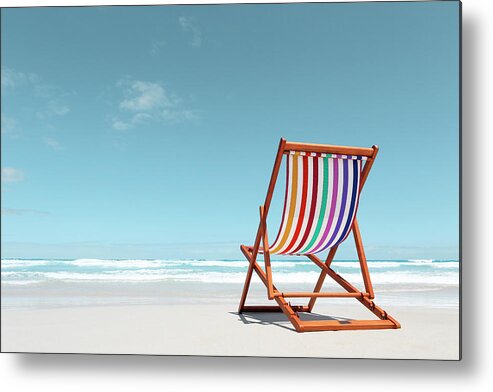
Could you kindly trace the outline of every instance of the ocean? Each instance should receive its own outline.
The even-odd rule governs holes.
[[[2,307],[25,305],[62,303],[67,305],[94,303],[159,303],[158,297],[164,296],[182,301],[184,296],[193,299],[193,293],[198,298],[208,297],[225,300],[239,297],[248,265],[245,260],[178,260],[76,259],[3,259],[1,263]],[[459,302],[459,262],[454,260],[414,259],[410,260],[372,260],[368,262],[371,277],[377,295],[383,296],[384,302],[395,301],[398,296],[399,303],[409,304],[457,307]],[[272,267],[276,286],[286,286],[291,290],[298,285],[303,290],[314,285],[320,273],[319,267],[309,261],[272,260]],[[358,261],[333,261],[332,268],[353,284],[362,287],[362,279]]]

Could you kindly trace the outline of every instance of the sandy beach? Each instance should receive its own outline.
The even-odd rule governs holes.
[[[262,313],[237,315],[234,304],[184,305],[157,305],[113,306],[20,310],[2,310],[2,351],[77,353],[90,353],[195,355],[268,356],[278,357],[379,358],[435,359],[459,360],[459,313],[457,309],[425,309],[417,306],[387,308],[402,324],[402,329],[398,330],[297,333],[282,314]],[[371,314],[363,308],[353,304],[346,306],[338,304],[330,306],[323,304],[312,317],[318,317],[318,312],[334,317],[343,316],[371,318]]]
[[[404,261],[378,261],[370,263],[374,278],[375,302],[401,323],[402,328],[397,330],[337,331],[297,333],[282,313],[237,313],[247,263],[242,261],[101,260],[50,261],[41,260],[6,261],[2,265],[2,300],[1,335],[2,351],[62,353],[96,353],[172,355],[258,356],[287,357],[436,359],[457,360],[459,356],[459,309],[458,262]],[[313,320],[334,319],[375,319],[374,315],[353,298],[320,298],[311,313],[301,313],[300,318]],[[273,263],[280,289],[287,291],[308,291],[312,289],[318,275],[311,263],[278,262]],[[266,298],[266,289],[254,275],[246,305],[273,305]],[[359,280],[358,262],[335,262],[336,267],[352,280]],[[326,290],[342,290],[327,281]],[[306,299],[293,299],[292,304],[306,304]]]

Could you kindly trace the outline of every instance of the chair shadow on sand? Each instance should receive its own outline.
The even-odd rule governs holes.
[[[297,331],[290,323],[282,312],[245,312],[241,313],[235,312],[228,312],[231,314],[237,315],[240,321],[246,325],[251,324],[272,325],[292,331]],[[316,313],[300,313],[299,316],[302,321],[338,321],[342,324],[348,323],[353,319],[341,317],[333,317]]]

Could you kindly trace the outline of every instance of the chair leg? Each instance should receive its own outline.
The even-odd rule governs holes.
[[[274,299],[273,286],[269,249],[266,223],[265,219],[264,206],[260,206],[259,210],[260,212],[260,222],[256,238],[254,247],[250,256],[247,248],[243,244],[240,248],[249,262],[249,266],[245,281],[242,295],[238,309],[239,314],[244,310],[246,299],[250,285],[252,275],[255,268],[254,267],[256,263],[256,259],[259,252],[260,242],[262,242],[264,251],[263,254],[265,265],[267,281],[266,285],[267,289],[268,299]]]
[[[244,308],[251,281],[251,278],[254,270],[254,266],[256,262],[256,258],[259,252],[262,230],[262,222],[260,222],[255,241],[255,243],[250,256],[247,248],[243,245],[240,246],[240,248],[249,262],[249,265],[246,277],[240,302],[238,309],[238,313],[242,313]]]
[[[305,306],[291,306],[282,296],[275,296],[274,299],[277,302],[279,310],[283,312],[296,330],[302,333],[301,322],[297,312],[305,312],[309,309]],[[252,264],[255,271],[266,287],[268,286],[267,275],[253,258],[254,252],[250,253],[249,249],[245,246],[241,245],[241,249],[247,259]],[[243,306],[241,311],[239,313],[247,311],[254,312],[277,311],[277,307],[253,306]],[[273,284],[273,290],[274,294],[280,294],[277,289]]]
[[[337,329],[379,329],[390,328],[397,329],[401,327],[399,322],[392,317],[385,311],[374,303],[371,298],[365,296],[354,286],[347,281],[325,264],[315,255],[307,255],[309,259],[322,268],[323,272],[328,275],[342,287],[347,291],[353,293],[360,293],[362,296],[354,297],[382,321],[386,321],[383,323],[376,323],[371,320],[363,321],[356,321],[353,323],[348,323],[348,327],[342,327]],[[311,323],[310,328],[324,328],[322,329],[303,329],[307,331],[312,330],[333,330],[333,327],[338,327],[332,323],[328,323],[320,322],[318,323]]]
[[[320,292],[321,289],[325,280],[326,275],[327,276],[326,272],[323,269],[320,274],[319,278],[313,292],[316,293]],[[329,253],[325,263],[329,268],[335,256],[336,250],[337,252],[337,246],[335,247],[330,249]],[[315,297],[314,297],[310,299],[308,306],[310,312],[311,312],[315,304],[317,298]]]
[[[265,266],[265,271],[267,279],[267,289],[268,299],[270,300],[274,299],[273,286],[272,274],[270,258],[270,253],[269,249],[267,229],[264,212],[264,207],[260,205],[260,218],[261,236],[263,248],[263,254]]]
[[[352,225],[352,230],[355,242],[355,244],[361,269],[366,292],[369,293],[370,300],[375,297],[372,285],[369,272],[365,253],[358,224],[357,219],[355,218]]]
[[[245,305],[246,298],[249,290],[251,279],[253,273],[254,267],[254,262],[250,261],[245,281],[241,298],[240,303],[238,309],[238,313],[242,313],[244,309]]]

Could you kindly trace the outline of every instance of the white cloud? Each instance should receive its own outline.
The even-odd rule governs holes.
[[[117,86],[123,89],[124,99],[119,102],[119,108],[122,115],[112,118],[112,127],[117,130],[127,130],[137,125],[152,121],[157,121],[162,120],[172,122],[179,122],[196,119],[198,117],[193,110],[183,108],[183,100],[175,94],[171,93],[159,82],[152,82],[137,80],[124,80],[117,83]]]
[[[50,100],[43,109],[39,110],[36,114],[39,119],[47,119],[53,117],[58,117],[66,115],[70,112],[70,108],[66,105],[56,100]]]
[[[132,125],[130,120],[130,122],[126,122],[116,119],[112,121],[112,127],[117,130],[123,131],[129,129]]]
[[[49,215],[51,214],[47,212],[34,209],[24,209],[6,208],[2,208],[1,211],[1,215],[6,216],[20,216],[28,214],[41,215]]]
[[[51,138],[44,138],[44,140],[43,140],[45,144],[55,150],[59,150],[63,148],[62,147],[60,143],[55,139]]]
[[[126,92],[130,97],[120,102],[120,108],[136,112],[143,111],[149,111],[155,108],[172,105],[172,101],[160,84],[156,83],[141,81],[132,81],[128,87]]]
[[[17,127],[17,122],[13,117],[5,116],[2,113],[1,118],[1,134],[3,135],[7,135],[10,137],[15,138],[18,136]]]
[[[26,112],[35,113],[37,119],[42,120],[44,125],[51,127],[49,120],[54,118],[64,116],[70,112],[70,107],[66,102],[67,98],[76,94],[75,90],[65,91],[58,87],[45,82],[41,77],[34,73],[18,71],[10,68],[4,68],[1,74],[1,86],[9,90],[8,94],[16,94],[29,95],[30,100],[24,100]],[[13,137],[17,136],[17,132],[12,131],[19,128],[13,119],[6,116],[2,113],[2,134],[8,134]],[[24,119],[20,118],[19,122]],[[3,120],[4,116],[7,120]],[[30,101],[34,103],[29,104]]]
[[[167,43],[163,40],[159,41],[160,40],[153,40],[151,44],[150,54],[153,56],[157,56],[161,51],[161,50],[166,44]]]
[[[18,169],[12,168],[2,168],[1,171],[1,181],[5,183],[10,183],[22,181],[24,178],[24,172]]]
[[[203,39],[202,38],[202,33],[198,27],[195,18],[183,16],[179,18],[179,22],[181,27],[184,32],[191,33],[192,36],[191,45],[197,47],[201,47]]]
[[[191,120],[194,120],[198,118],[198,116],[195,111],[189,110],[170,110],[166,109],[161,112],[161,114],[162,118],[174,122],[179,122]]]
[[[123,121],[118,119],[114,119],[112,123],[112,127],[117,130],[126,130],[131,128],[136,125],[146,122],[148,120],[152,120],[153,116],[147,113],[136,113],[127,121]]]
[[[9,68],[6,68],[1,70],[1,87],[8,87],[12,88],[20,86],[32,84],[36,84],[40,82],[40,78],[36,74],[32,73],[19,72]]]

